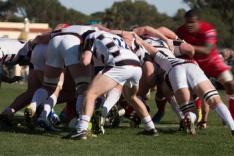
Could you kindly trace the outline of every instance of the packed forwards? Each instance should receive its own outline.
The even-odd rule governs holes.
[[[206,76],[196,63],[196,62],[190,59],[186,59],[178,58],[175,56],[187,55],[191,57],[194,54],[193,47],[185,42],[181,41],[173,41],[174,48],[172,52],[169,47],[163,46],[157,48],[143,41],[141,43],[145,46],[145,47],[154,57],[155,63],[159,64],[161,68],[165,71],[168,76],[171,85],[176,99],[180,106],[181,111],[183,112],[185,117],[183,121],[186,129],[190,134],[195,134],[194,122],[196,121],[196,115],[193,111],[194,107],[194,103],[190,101],[192,97],[190,90],[205,101],[216,111],[220,118],[224,120],[229,127],[233,134],[234,128],[234,122],[229,111],[226,106],[222,101],[218,93],[214,87]],[[159,42],[163,42],[161,39]]]
[[[64,88],[64,73],[70,74],[70,80],[74,81],[73,89],[75,85],[78,96],[77,101],[79,109],[83,102],[83,109],[76,111],[81,114],[76,127],[76,131],[66,136],[67,138],[82,139],[87,139],[90,135],[88,126],[95,107],[95,101],[98,97],[112,90],[116,87],[121,87],[125,84],[131,84],[126,86],[127,97],[129,102],[133,105],[137,112],[144,122],[144,134],[154,135],[158,135],[150,116],[143,102],[137,97],[139,81],[142,74],[140,59],[143,59],[145,55],[145,48],[154,57],[153,62],[158,64],[164,70],[168,76],[177,101],[181,106],[182,114],[177,110],[180,118],[184,123],[189,133],[194,133],[194,124],[196,117],[192,109],[194,106],[190,101],[191,95],[189,89],[190,87],[198,96],[203,97],[209,104],[213,106],[220,116],[230,127],[233,131],[233,122],[230,118],[230,114],[220,99],[217,92],[198,66],[193,61],[174,57],[178,55],[187,54],[190,58],[193,54],[193,49],[186,43],[179,41],[173,41],[164,37],[172,34],[167,34],[163,29],[165,35],[157,32],[157,30],[151,29],[147,36],[143,34],[139,29],[134,31],[142,36],[145,41],[141,40],[137,35],[133,33],[130,38],[124,39],[124,31],[116,35],[111,32],[101,31],[94,27],[74,25],[59,30],[49,34],[48,47],[45,45],[36,45],[39,47],[47,49],[45,63],[40,65],[33,62],[34,55],[32,55],[31,61],[35,66],[34,71],[43,66],[40,73],[38,86],[33,88],[35,92],[30,105],[26,108],[25,113],[26,117],[31,118],[33,117],[38,106],[42,104],[44,107],[37,121],[39,125],[47,130],[52,130],[48,120],[48,116],[52,109],[55,105],[59,96]],[[91,65],[104,67],[105,68],[92,79],[92,70]],[[194,74],[188,71],[188,68],[193,68],[201,77],[195,78]],[[140,51],[144,51],[137,55],[133,52],[141,47]],[[68,99],[75,99],[75,94],[70,94],[73,96]],[[157,33],[156,45],[154,45],[155,37]],[[182,77],[178,72],[183,73]],[[87,89],[86,94],[84,91]],[[134,47],[132,43],[135,43]]]

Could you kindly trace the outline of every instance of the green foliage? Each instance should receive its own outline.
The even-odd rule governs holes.
[[[183,18],[185,11],[184,9],[179,9],[174,17],[171,17],[165,14],[159,13],[156,7],[147,3],[146,1],[140,0],[133,1],[129,0],[115,2],[111,7],[102,12],[96,12],[89,16],[82,13],[73,9],[68,9],[61,4],[58,0],[8,0],[4,1],[0,1],[0,21],[23,21],[23,17],[27,17],[33,22],[44,22],[49,23],[51,27],[53,27],[60,23],[81,24],[86,24],[90,21],[97,21],[102,23],[111,28],[116,29],[129,29],[134,26],[141,25],[149,25],[155,27],[162,26],[166,26],[175,31],[177,27],[183,23]],[[234,47],[234,25],[234,12],[233,8],[234,4],[234,0],[182,0],[192,8],[198,8],[203,11],[201,13],[203,19],[208,21],[215,25],[217,29],[218,33],[218,45],[221,47]]]
[[[132,26],[141,25],[150,25],[155,27],[159,26],[166,25],[170,28],[172,24],[173,26],[173,20],[168,16],[167,15],[158,13],[157,9],[155,6],[151,5],[144,1],[138,1],[134,2],[127,0],[128,1],[119,2],[115,2],[112,6],[112,7],[106,10],[103,19],[103,23],[107,25],[108,27],[118,29],[128,29],[132,27]]]
[[[61,4],[58,0],[8,0],[8,1],[0,3],[0,8],[3,8],[0,12],[5,20],[10,19],[16,16],[16,13],[20,18],[25,17],[29,18],[30,21],[35,22],[44,22],[48,23],[53,27],[60,23],[82,23],[86,22],[86,15],[83,14],[73,9],[68,9],[62,5]],[[7,13],[10,12],[11,14]],[[11,18],[8,17],[10,16]]]

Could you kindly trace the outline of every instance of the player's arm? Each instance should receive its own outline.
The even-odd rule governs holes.
[[[178,37],[175,32],[174,32],[168,28],[164,26],[162,26],[156,29],[159,31],[168,38],[175,40],[179,38]]]
[[[84,66],[88,66],[90,63],[91,65],[92,53],[90,50],[86,50],[82,53],[81,60],[81,61]]]
[[[132,45],[132,42],[135,37],[134,38],[134,33],[129,31],[119,30],[111,30],[110,33],[118,35],[122,37],[125,42],[126,42],[129,47],[133,46]]]
[[[198,54],[199,56],[199,54],[202,55],[208,55],[213,47],[215,45],[208,43],[207,43],[203,46],[199,46],[193,45],[194,48],[197,55]]]
[[[144,47],[147,51],[149,54],[153,56],[157,53],[158,49],[152,46],[144,41],[136,34],[134,34],[134,36],[137,42],[138,43]]]
[[[176,56],[181,56],[185,55],[189,57],[190,58],[192,58],[194,56],[195,52],[194,47],[190,44],[182,40],[174,40],[173,43],[174,47],[175,45],[174,54]]]
[[[81,56],[81,63],[85,66],[89,66],[87,65],[91,64],[93,51],[94,51],[94,40],[93,38],[89,38],[89,37],[88,35],[84,41],[83,48],[83,52]]]
[[[169,41],[167,37],[158,30],[153,28],[154,27],[146,26],[142,26],[144,27],[140,27],[133,29],[133,33],[134,31],[137,35],[141,36],[146,35],[148,35],[160,38],[161,39],[166,42],[169,46],[171,46]]]

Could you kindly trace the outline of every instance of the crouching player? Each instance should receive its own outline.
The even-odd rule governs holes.
[[[117,86],[118,84],[123,85],[126,81],[130,81],[133,85],[129,90],[129,95],[131,102],[137,109],[137,111],[144,122],[144,134],[152,135],[154,136],[158,135],[154,125],[148,112],[144,104],[137,96],[138,86],[142,71],[140,66],[140,62],[137,56],[131,51],[123,40],[123,39],[116,35],[101,31],[89,31],[83,35],[84,40],[84,50],[82,56],[82,63],[86,66],[90,64],[93,56],[94,65],[97,61],[101,61],[105,66],[101,73],[98,74],[92,81],[87,91],[83,104],[83,109],[82,114],[78,123],[76,126],[76,131],[66,136],[65,138],[78,139],[85,139],[89,136],[88,125],[94,110],[95,102],[96,98]]]
[[[178,103],[180,104],[180,108],[182,112],[183,112],[185,116],[184,120],[184,124],[188,133],[194,134],[196,133],[194,123],[196,119],[196,115],[192,111],[194,107],[194,103],[190,101],[191,97],[190,88],[198,96],[203,99],[216,111],[220,118],[224,120],[231,130],[232,134],[234,133],[234,122],[230,113],[228,109],[221,99],[218,93],[212,84],[199,67],[195,61],[186,59],[178,58],[174,55],[182,55],[188,53],[191,58],[193,52],[192,48],[189,44],[177,41],[173,44],[179,46],[180,51],[174,51],[174,53],[166,47],[164,48],[156,48],[142,41],[142,43],[153,56],[154,54],[154,59],[157,64],[159,64],[162,69],[165,70],[169,78],[171,84]]]

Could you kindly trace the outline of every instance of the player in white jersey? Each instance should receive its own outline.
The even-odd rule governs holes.
[[[96,117],[99,118],[95,120],[99,121],[94,125],[92,126],[96,127],[95,131],[97,134],[102,133],[103,135],[105,131],[104,130],[105,119],[112,108],[119,100],[122,94],[128,104],[129,105],[127,106],[132,108],[131,110],[135,112],[134,107],[133,109],[131,105],[131,101],[129,97],[129,93],[128,88],[129,90],[129,84],[131,87],[131,83],[125,83],[124,86],[119,84],[119,85],[107,92],[105,100],[102,106],[102,110],[101,113],[97,113],[98,115],[95,114],[95,119]],[[147,52],[144,48],[143,46],[139,45],[136,41],[134,35],[136,35],[132,32],[123,31],[117,30],[109,30],[110,33],[116,34],[122,37],[122,38],[126,43],[131,50],[137,55],[140,61],[142,66],[144,66],[145,56]],[[130,113],[128,110],[126,115],[127,117]],[[134,118],[135,119],[130,119],[132,120],[136,119]]]
[[[145,63],[146,68],[142,71],[146,72],[142,75],[141,84],[141,88],[139,91],[139,95],[145,98],[150,89],[156,85],[157,87],[157,92],[155,96],[155,101],[157,105],[158,109],[158,112],[154,115],[153,120],[154,122],[158,123],[162,117],[164,113],[164,111],[165,105],[167,101],[171,104],[173,110],[176,114],[180,121],[183,117],[182,115],[181,117],[181,112],[179,111],[177,103],[175,99],[171,94],[170,92],[166,91],[167,85],[164,81],[163,77],[164,73],[160,72],[162,70],[158,70],[158,66],[153,64],[153,62],[151,58],[145,61]],[[177,37],[175,33],[169,29],[165,27],[160,27],[156,29],[153,28],[149,26],[141,26],[143,27],[138,27],[132,30],[136,33],[142,37],[148,43],[156,47],[167,47],[172,46],[171,40],[168,39],[176,39]],[[161,35],[157,35],[160,34],[161,32]],[[164,36],[166,37],[161,37]],[[160,40],[162,39],[163,41]],[[173,46],[172,49],[174,48]]]
[[[203,99],[216,111],[220,118],[224,120],[229,127],[233,134],[234,128],[234,122],[229,111],[226,106],[222,101],[218,93],[212,84],[199,67],[193,60],[178,58],[174,55],[182,55],[189,51],[184,51],[174,52],[166,48],[156,48],[147,43],[143,41],[141,42],[150,53],[154,55],[154,59],[155,63],[159,64],[162,69],[166,72],[168,76],[178,103],[180,104],[180,110],[185,114],[184,122],[187,132],[192,133],[190,134],[195,134],[195,130],[193,124],[196,119],[196,115],[191,111],[194,107],[194,103],[190,103],[191,96],[190,89],[198,96]],[[174,44],[179,46],[184,43],[174,42]],[[191,52],[190,56],[192,54],[192,50]]]
[[[88,124],[90,120],[94,110],[95,102],[96,98],[117,86],[119,84],[123,85],[127,81],[132,83],[132,87],[129,91],[131,102],[134,105],[144,122],[144,128],[145,132],[151,135],[157,135],[157,132],[145,106],[141,100],[136,96],[138,88],[138,86],[142,71],[141,72],[140,62],[137,56],[132,52],[124,41],[119,36],[102,31],[89,31],[83,35],[84,40],[84,51],[82,55],[82,63],[86,66],[90,64],[93,56],[93,62],[95,66],[97,62],[94,60],[98,60],[103,63],[105,67],[92,81],[87,91],[86,95],[84,99],[82,115],[81,116],[77,126],[76,127],[77,130],[73,133],[69,134],[66,138],[77,139],[86,139],[89,135],[88,128]],[[99,85],[104,84],[106,85]]]
[[[30,63],[32,64],[27,64],[30,66],[28,80],[27,90],[16,98],[11,105],[6,108],[1,114],[7,115],[9,118],[13,117],[14,113],[26,106],[30,101],[32,97],[34,92],[40,87],[41,87],[43,77],[43,73],[45,62],[45,54],[47,47],[47,45],[36,45],[34,49],[26,49],[24,53],[28,57],[26,60],[30,59],[30,56],[29,56],[31,53],[31,59]],[[23,62],[21,61],[20,61],[22,57],[22,49],[19,51],[20,55],[19,53],[20,56],[15,59],[13,59],[11,63],[9,61],[8,63],[12,64],[16,64],[19,62]],[[26,43],[26,45],[29,44],[31,43]],[[32,51],[32,52],[29,51],[33,50]],[[26,62],[24,61],[23,61],[24,63]]]
[[[27,47],[27,45],[25,45],[25,43],[18,40],[5,38],[0,38],[0,83],[1,85],[1,81],[8,82],[6,83],[11,83],[22,80],[22,77],[16,76],[10,78],[5,75],[3,71],[3,65],[15,65],[11,63],[19,59],[20,56],[22,62],[22,56],[23,58],[25,54],[24,52]],[[15,46],[12,46],[13,45]]]
[[[51,102],[44,105],[44,109],[38,119],[38,123],[42,127],[46,128],[48,124],[47,118],[51,110],[56,103],[57,99],[59,93],[62,88],[64,80],[64,75],[63,73],[66,66],[71,75],[76,85],[79,90],[84,91],[85,88],[90,80],[90,68],[82,66],[79,61],[80,47],[82,40],[80,37],[82,34],[88,30],[95,30],[96,28],[89,26],[85,26],[74,25],[55,31],[51,34],[51,38],[48,45],[44,75],[43,86],[36,91],[34,95],[34,100],[32,105],[36,105],[40,103],[44,103],[49,100]]]
[[[25,43],[18,40],[3,38],[1,38],[0,41],[0,62],[3,63],[10,61],[12,61],[14,58],[19,52],[19,50],[23,48],[25,44]],[[13,45],[15,46],[12,46]]]

